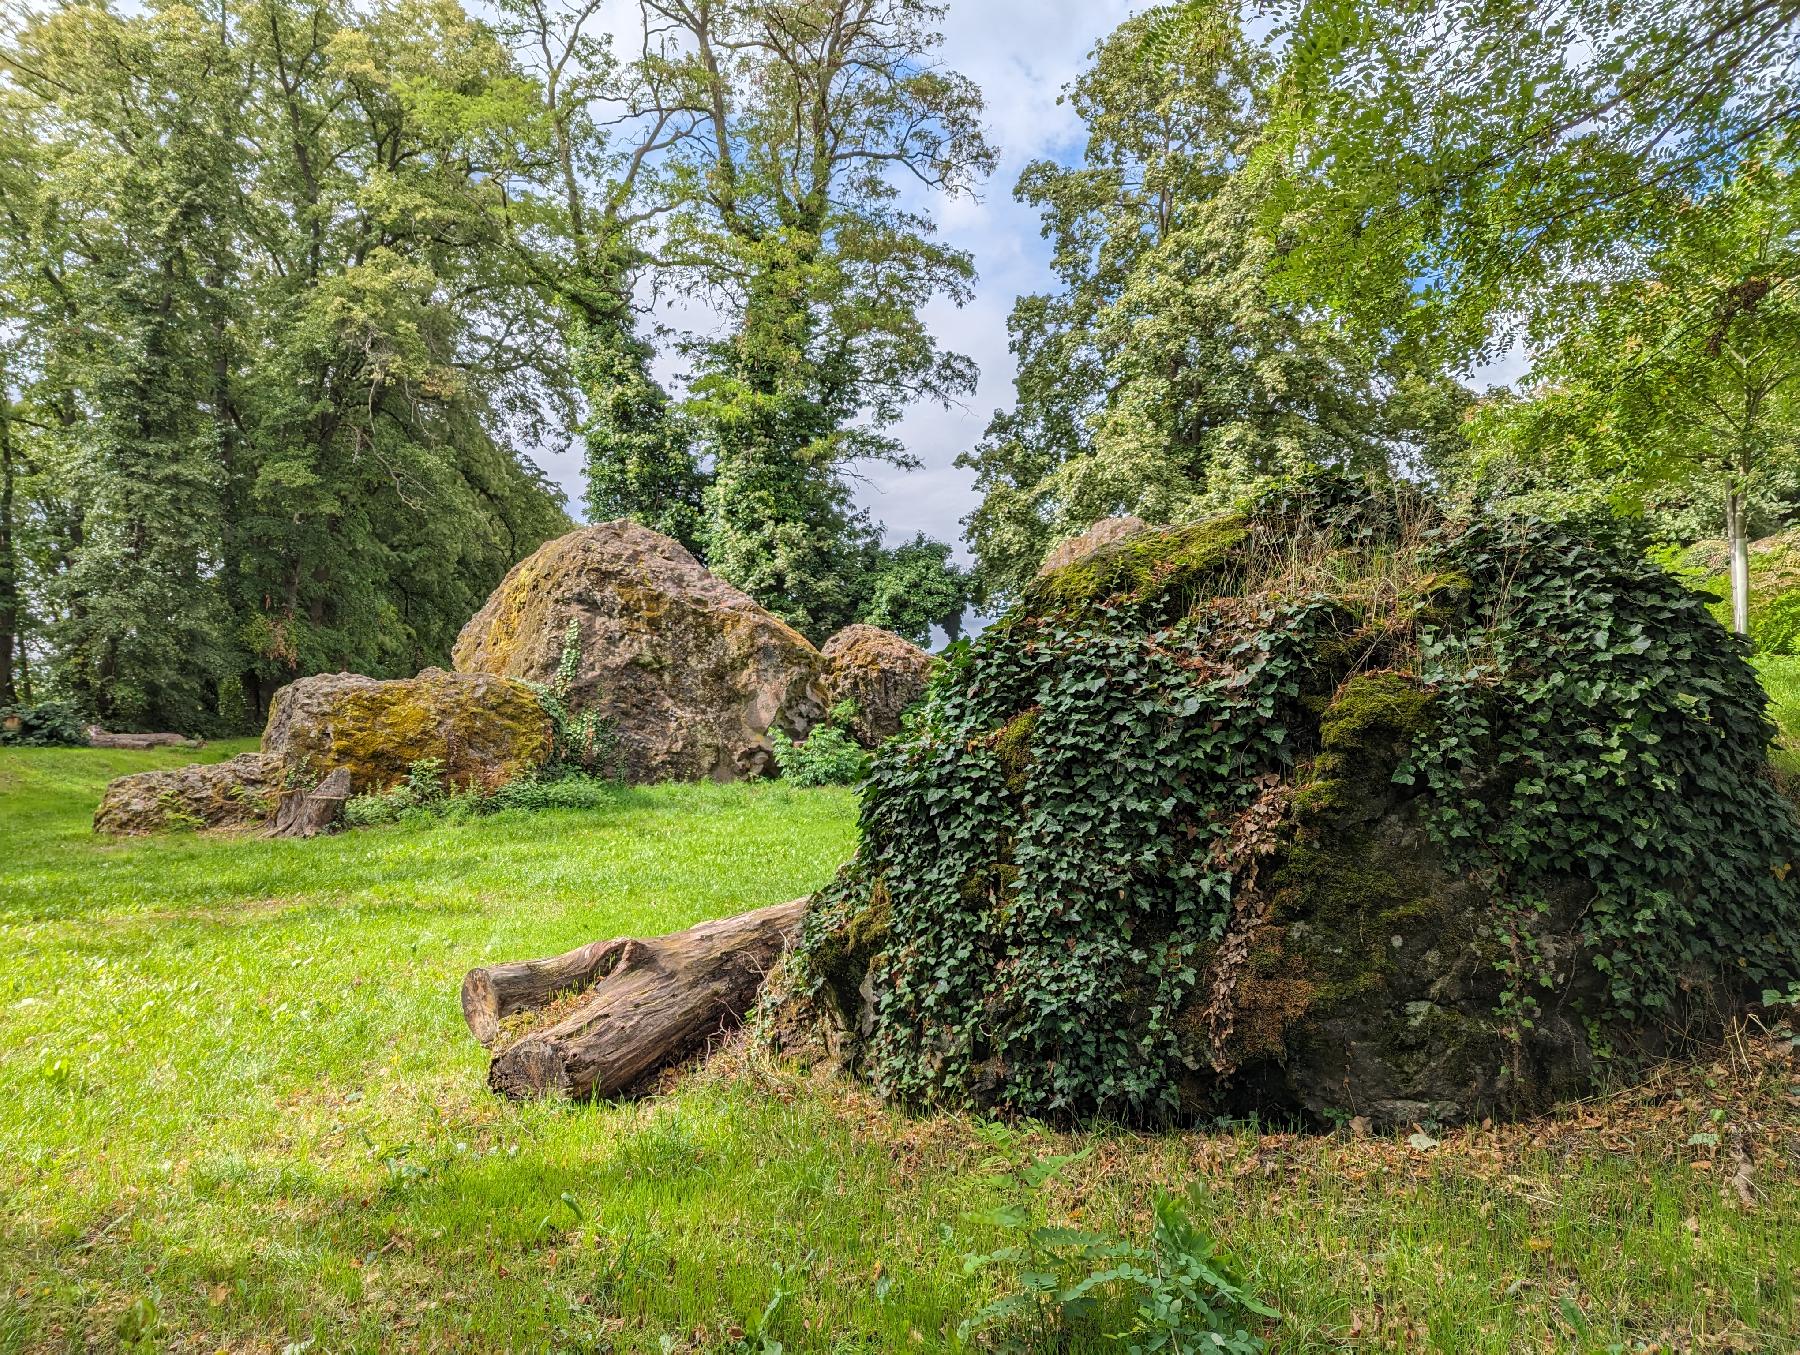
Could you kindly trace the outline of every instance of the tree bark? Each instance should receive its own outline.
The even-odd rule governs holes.
[[[1746,507],[1742,492],[1734,486],[1727,491],[1726,507],[1728,540],[1730,559],[1730,579],[1732,610],[1732,628],[1736,634],[1747,636],[1749,631],[1749,575]]]
[[[97,726],[90,726],[87,731],[90,746],[105,749],[146,750],[163,747],[198,748],[203,746],[203,741],[174,733],[111,733]]]
[[[463,980],[462,1003],[469,1028],[483,1044],[493,1045],[505,1016],[546,1006],[569,992],[589,994],[573,1012],[497,1051],[490,1064],[489,1086],[513,1099],[608,1097],[631,1093],[658,1071],[689,1056],[714,1035],[737,1026],[760,993],[769,972],[791,942],[805,913],[806,899],[797,899],[657,938],[598,941],[556,957],[473,970]]]
[[[331,828],[337,821],[353,788],[348,768],[340,767],[330,773],[310,791],[285,790],[281,794],[270,836],[311,838]]]

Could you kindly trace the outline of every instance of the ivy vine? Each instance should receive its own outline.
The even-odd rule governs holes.
[[[897,1099],[1054,1116],[1169,1117],[1199,1062],[1192,1028],[1209,964],[1245,886],[1232,835],[1272,787],[1304,788],[1318,754],[1321,717],[1355,673],[1389,669],[1431,691],[1430,716],[1394,775],[1424,798],[1433,835],[1458,867],[1487,883],[1512,1007],[1496,1023],[1529,1023],[1535,961],[1517,917],[1538,908],[1555,882],[1578,877],[1593,893],[1582,922],[1585,955],[1607,978],[1602,1020],[1641,1020],[1669,1007],[1694,972],[1723,969],[1768,987],[1800,977],[1799,824],[1765,772],[1765,699],[1739,649],[1691,592],[1624,549],[1534,523],[1447,518],[1419,497],[1325,475],[1279,488],[1230,519],[1132,536],[1036,581],[1013,612],[947,657],[907,731],[877,754],[864,787],[858,856],[813,903],[798,953],[798,974],[824,994],[869,1004],[862,1063],[881,1089]]]

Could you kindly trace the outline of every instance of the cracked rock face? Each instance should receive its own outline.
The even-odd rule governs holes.
[[[513,569],[460,635],[452,655],[458,672],[503,676],[547,684],[555,680],[572,632],[576,652],[567,698],[574,712],[595,710],[617,723],[625,774],[631,781],[698,780],[729,781],[767,775],[773,770],[771,728],[800,739],[823,717],[827,706],[826,661],[806,638],[743,593],[710,573],[678,542],[630,520],[581,527],[541,548]]]

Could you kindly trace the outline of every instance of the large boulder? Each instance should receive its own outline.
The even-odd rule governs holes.
[[[826,711],[825,660],[802,635],[700,565],[678,542],[628,519],[581,528],[547,544],[513,568],[459,637],[452,653],[457,670],[564,685],[572,712],[597,711],[616,722],[624,771],[630,780],[733,780],[768,774],[772,765],[771,728],[802,738]]]
[[[278,758],[308,784],[341,767],[349,771],[353,794],[383,791],[405,781],[414,762],[437,759],[445,782],[456,787],[492,790],[542,765],[552,753],[553,733],[550,719],[530,687],[516,680],[428,668],[415,678],[383,681],[349,673],[325,674],[298,680],[275,693],[262,742],[262,752]]]
[[[175,829],[208,827],[239,828],[254,826],[271,814],[284,784],[281,758],[250,752],[219,763],[189,765],[119,777],[108,785],[93,820],[96,831],[116,835],[134,835]]]
[[[857,713],[850,726],[851,732],[865,747],[873,748],[900,731],[902,713],[922,696],[936,662],[932,656],[895,633],[866,624],[854,624],[833,635],[820,650],[827,665],[826,685],[832,707],[847,700],[854,703]]]
[[[1180,528],[1128,530],[1047,570],[932,688],[924,720],[880,751],[864,790],[858,855],[812,903],[771,1030],[813,1036],[896,1100],[1014,1114],[1152,1121],[1242,1114],[1367,1117],[1384,1125],[1531,1112],[1720,1033],[1732,1007],[1800,981],[1800,821],[1769,779],[1762,689],[1702,600],[1637,556],[1533,523],[1445,515],[1409,492],[1370,492],[1331,476],[1270,493],[1244,514]]]
[[[264,822],[283,806],[297,813],[323,790],[329,791],[311,808],[311,831],[318,831],[324,800],[386,790],[407,779],[414,762],[436,760],[448,785],[490,791],[543,765],[553,750],[553,726],[541,703],[527,685],[506,678],[450,673],[433,667],[414,678],[384,681],[347,673],[318,675],[293,682],[275,693],[259,753],[242,755],[227,762],[128,775],[110,783],[95,818],[95,830],[119,835],[177,828],[241,828]]]

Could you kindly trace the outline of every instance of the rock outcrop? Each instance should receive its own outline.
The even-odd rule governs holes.
[[[459,788],[492,790],[541,765],[552,752],[553,733],[550,720],[532,691],[523,682],[489,675],[457,673],[431,668],[414,678],[383,681],[348,673],[318,675],[293,682],[275,694],[261,747],[310,783],[341,767],[349,771],[354,795],[385,790],[405,780],[413,762],[439,759],[445,781]]]
[[[573,653],[566,698],[572,711],[597,710],[616,723],[625,775],[634,781],[709,779],[727,781],[767,774],[772,766],[771,728],[802,738],[826,711],[825,661],[804,636],[706,570],[680,543],[629,520],[587,526],[550,542],[513,568],[459,637],[452,656],[459,672],[556,682],[566,649]]]
[[[776,991],[771,1032],[787,1046],[820,1047],[898,1101],[998,1113],[1161,1122],[1223,1115],[1362,1116],[1382,1126],[1530,1113],[1719,1035],[1732,1008],[1800,980],[1800,823],[1768,777],[1762,690],[1730,638],[1681,585],[1631,552],[1507,518],[1447,517],[1419,497],[1326,477],[1269,493],[1244,513],[1184,527],[1119,531],[1059,558],[932,689],[929,711],[864,790],[858,855],[811,904],[797,955]]]
[[[281,758],[250,752],[219,763],[195,764],[119,777],[108,785],[93,820],[96,831],[116,835],[133,835],[183,828],[244,828],[260,823],[272,812],[284,780]]]
[[[347,795],[387,790],[406,779],[414,762],[437,759],[444,781],[459,788],[491,790],[544,764],[552,751],[553,733],[549,717],[528,686],[509,679],[428,669],[415,678],[384,681],[347,673],[320,675],[289,684],[275,694],[259,753],[242,755],[225,762],[128,775],[110,782],[94,820],[97,832],[135,834],[178,828],[244,828],[272,819],[279,805],[288,809],[276,831],[308,837],[328,826]]]
[[[1098,520],[1083,532],[1058,542],[1048,551],[1035,577],[1040,578],[1117,541],[1141,531],[1147,526],[1142,519],[1129,515],[1121,515]]]
[[[858,711],[849,728],[863,746],[873,748],[900,731],[902,714],[921,697],[937,660],[895,633],[865,624],[854,624],[833,635],[820,651],[827,665],[826,686],[831,707],[849,699]]]

